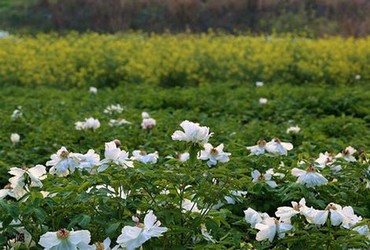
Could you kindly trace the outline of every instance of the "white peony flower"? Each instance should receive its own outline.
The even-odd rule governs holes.
[[[252,227],[255,228],[256,224],[261,223],[266,219],[271,217],[266,213],[262,213],[258,212],[251,208],[246,209],[248,210],[244,210],[245,218],[244,218],[247,223],[251,224]]]
[[[89,245],[90,239],[91,238],[89,230],[69,231],[63,228],[55,232],[48,232],[40,236],[39,244],[46,250],[89,250],[95,249],[95,246]]]
[[[257,81],[256,84],[257,87],[261,87],[265,85],[264,84],[262,81]]]
[[[327,166],[332,163],[334,159],[334,155],[330,153],[326,152],[324,154],[322,153],[319,154],[319,159],[318,157],[315,161],[315,166],[321,169],[323,169]]]
[[[117,119],[119,120],[114,119],[110,119],[109,124],[109,126],[113,127],[116,126],[122,126],[127,124],[131,124],[131,122],[130,122],[125,119]]]
[[[276,219],[271,217],[272,218],[267,218],[263,221],[260,223],[255,224],[255,228],[259,230],[259,231],[256,236],[256,240],[258,241],[262,241],[266,239],[268,239],[271,243],[277,233],[280,239],[281,238],[285,237],[285,232],[286,232],[292,229],[292,225],[287,223],[281,222]]]
[[[361,235],[367,236],[368,239],[370,239],[370,231],[368,226],[366,225],[361,225],[363,226],[358,226],[352,229],[353,230],[357,232]]]
[[[304,214],[309,222],[314,224],[321,225],[325,224],[330,213],[330,217],[331,225],[335,226],[339,226],[341,223],[341,226],[347,229],[351,228],[353,226],[357,223],[363,219],[355,214],[351,206],[347,206],[343,208],[339,205],[334,203],[329,203],[325,209],[326,210],[321,210],[311,209],[307,210]]]
[[[98,89],[95,87],[91,86],[90,88],[89,86],[89,92],[93,94],[97,94]]]
[[[75,123],[75,129],[78,130],[84,130],[91,129],[95,130],[100,127],[100,123],[99,120],[92,117],[88,118],[86,118],[84,122],[81,122],[79,121]]]
[[[198,213],[202,213],[203,210],[198,209],[197,204],[198,203],[195,203],[188,199],[183,199],[182,204],[182,208],[183,212],[187,212],[188,211]]]
[[[75,123],[75,129],[78,130],[84,130],[85,128],[85,123],[80,121],[76,122]]]
[[[41,181],[42,180],[43,180],[47,177],[46,175],[46,171],[45,166],[41,165],[37,165],[33,167],[28,169],[27,168],[23,169],[14,167],[10,169],[9,173],[14,176],[9,179],[10,185],[12,189],[9,194],[11,196],[17,199],[17,200],[21,198],[26,194],[30,187],[42,187],[43,185]]]
[[[50,160],[46,162],[46,166],[51,166],[50,170],[49,171],[50,174],[55,174],[59,177],[64,177],[69,175],[69,174],[74,172],[76,167],[79,165],[78,159],[76,158],[74,153],[70,153],[64,146],[58,150],[56,154],[51,155],[51,160]]]
[[[210,234],[207,229],[205,225],[203,224],[201,224],[201,233],[205,240],[209,241],[213,243],[217,243],[216,242]]]
[[[319,154],[319,159],[318,157],[315,161],[315,167],[320,168],[318,169],[323,169],[328,166],[331,169],[336,172],[340,171],[343,168],[339,165],[335,164],[336,160],[334,157],[335,156],[331,153],[325,152],[324,154],[322,153]]]
[[[156,125],[156,120],[152,118],[145,118],[142,120],[141,127],[144,129],[151,129],[155,127]]]
[[[139,247],[148,240],[153,237],[159,237],[168,230],[166,227],[160,227],[161,223],[157,219],[157,218],[150,209],[148,213],[144,219],[144,224],[139,223],[135,226],[125,226],[122,230],[122,234],[117,237],[117,243],[122,247],[128,250],[133,250]]]
[[[187,152],[183,152],[185,153],[178,153],[176,156],[176,157],[179,161],[184,162],[188,161],[190,158],[190,154]]]
[[[208,140],[213,134],[214,133],[209,133],[209,128],[204,126],[200,126],[198,123],[194,123],[187,120],[185,120],[179,125],[183,128],[184,132],[178,130],[174,132],[172,136],[172,140],[175,140],[188,142],[197,143],[202,145],[208,142]]]
[[[335,156],[335,158],[341,158],[347,161],[348,162],[356,162],[356,160],[354,156],[352,155],[357,152],[357,150],[350,146],[347,147],[340,153]]]
[[[292,203],[291,201],[292,207],[282,206],[284,207],[278,207],[276,212],[275,213],[276,216],[280,218],[280,220],[287,222],[290,222],[291,217],[292,217],[298,214],[303,214],[308,208],[306,205],[305,198],[302,198],[299,202],[299,203],[293,201]]]
[[[85,128],[88,129],[92,129],[94,130],[100,127],[100,123],[99,120],[92,117],[85,119]]]
[[[302,129],[298,126],[292,126],[290,127],[286,130],[287,135],[288,134],[291,134],[289,133],[295,134],[300,133],[298,132]]]
[[[265,149],[266,143],[266,141],[262,139],[258,141],[257,140],[257,145],[253,146],[250,146],[246,147],[247,149],[251,151],[250,155],[260,155],[265,153],[266,147]]]
[[[353,208],[350,206],[346,206],[342,209],[341,213],[344,217],[341,226],[344,228],[349,229],[356,224],[362,220],[362,217],[360,216],[355,215],[354,212]]]
[[[289,151],[293,149],[293,145],[291,143],[287,142],[282,142],[277,138],[274,139],[267,143],[265,147],[268,152],[276,156],[283,155],[287,155],[287,151]]]
[[[360,80],[361,79],[361,75],[358,75],[358,73],[355,77],[356,80]]]
[[[201,150],[200,155],[198,155],[198,159],[203,160],[208,160],[207,163],[209,167],[210,167],[217,164],[217,162],[221,162],[224,163],[229,161],[229,156],[232,154],[230,153],[223,152],[224,145],[222,144],[214,148],[210,143],[205,143],[203,146],[205,150]]]
[[[260,104],[263,105],[267,104],[268,100],[267,98],[260,98],[259,101]]]
[[[11,120],[13,120],[13,121],[17,119],[22,117],[23,115],[22,110],[22,106],[18,106],[13,112],[11,116]]]
[[[15,198],[11,191],[12,191],[11,184],[7,184],[3,189],[0,189],[0,200],[4,199],[6,196],[10,196]]]
[[[112,104],[112,105],[106,107],[104,111],[104,113],[110,114],[110,115],[115,113],[119,114],[123,112],[124,109],[123,108],[120,104],[115,104],[117,105]]]
[[[252,178],[253,178],[252,182],[264,182],[272,188],[276,188],[277,186],[276,182],[271,180],[271,179],[273,175],[274,174],[273,169],[269,169],[265,174],[261,174],[258,170],[254,170],[251,174]]]
[[[298,177],[297,182],[297,183],[301,183],[306,185],[307,187],[311,187],[325,185],[328,183],[328,180],[323,176],[315,171],[314,167],[311,164],[306,170],[302,170],[297,168],[293,168],[291,171],[292,175]]]
[[[142,115],[142,119],[150,118],[150,115],[146,112],[142,112],[141,117]]]
[[[142,120],[143,118],[141,125],[142,128],[146,130],[147,129],[151,129],[155,127],[156,125],[156,120],[150,117],[148,113],[146,112],[142,112]]]
[[[78,160],[79,164],[78,166],[77,164],[77,168],[82,171],[83,170],[85,170],[91,173],[92,170],[94,166],[97,166],[100,162],[100,155],[96,154],[94,150],[90,148],[86,154],[82,154],[76,153],[75,152],[74,157]]]
[[[149,163],[154,164],[157,162],[159,155],[158,157],[158,152],[156,151],[153,153],[148,154],[144,151],[140,150],[134,150],[132,153],[133,157],[132,155],[131,160],[136,160],[146,164]]]
[[[20,135],[16,133],[12,133],[10,137],[11,142],[14,143],[14,144],[19,142],[20,140]]]
[[[104,171],[108,166],[107,163],[112,163],[120,165],[124,167],[125,168],[129,167],[133,167],[133,162],[129,160],[129,153],[117,147],[117,145],[115,141],[110,141],[112,142],[105,143],[105,154],[104,152],[105,159],[104,159],[100,162],[101,166],[98,168],[98,172]]]
[[[234,204],[238,201],[240,200],[239,197],[243,197],[247,195],[248,192],[246,191],[231,190],[230,193],[231,196],[224,196],[225,201],[226,199],[227,204]]]

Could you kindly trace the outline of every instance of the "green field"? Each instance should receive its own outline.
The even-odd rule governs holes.
[[[370,153],[370,37],[356,38],[329,37],[310,39],[293,35],[249,36],[210,32],[206,34],[162,34],[130,33],[111,35],[71,32],[64,35],[57,34],[17,35],[0,33],[0,249],[99,249],[244,249],[369,249],[370,245]]]
[[[162,87],[151,84],[122,84],[116,88],[100,87],[96,94],[90,93],[88,87],[68,89],[44,86],[32,87],[4,86],[0,88],[0,124],[0,158],[1,186],[7,185],[9,176],[6,172],[12,167],[29,167],[46,163],[57,150],[64,146],[71,152],[85,153],[92,148],[104,159],[104,143],[117,139],[121,141],[121,148],[131,153],[136,148],[150,153],[158,150],[159,158],[156,164],[135,163],[135,167],[124,170],[109,169],[96,176],[77,171],[64,178],[49,174],[42,188],[33,188],[26,194],[27,200],[8,198],[0,199],[0,220],[5,228],[0,238],[0,246],[20,233],[11,222],[17,219],[33,236],[32,241],[37,242],[43,233],[64,228],[78,230],[83,229],[91,231],[92,242],[102,242],[108,235],[114,243],[123,226],[132,225],[131,216],[139,210],[145,213],[151,208],[168,230],[163,237],[146,242],[143,249],[250,249],[254,246],[258,249],[303,249],[334,249],[356,247],[364,249],[369,246],[369,240],[341,226],[333,226],[328,222],[322,226],[308,224],[302,215],[291,221],[294,229],[283,239],[275,238],[273,242],[256,240],[256,231],[244,219],[244,211],[249,207],[273,216],[277,208],[305,197],[307,205],[323,210],[329,202],[353,207],[356,215],[362,216],[362,224],[369,224],[370,213],[369,190],[370,175],[368,167],[370,139],[370,97],[369,84],[365,82],[337,86],[313,84],[297,85],[267,82],[261,87],[257,87],[255,82],[228,82],[203,83],[196,87]],[[210,168],[204,162],[195,159],[185,164],[166,158],[195,147],[183,142],[172,141],[171,135],[185,119],[209,127],[214,134],[208,141],[214,145],[225,144],[224,152],[231,152],[230,161]],[[339,161],[343,169],[339,173],[326,168],[320,172],[329,180],[327,185],[311,187],[296,183],[296,177],[291,174],[291,169],[298,167],[298,162],[303,160],[307,164],[313,164],[319,153],[330,152],[337,154],[349,145],[357,149],[356,162]],[[285,142],[290,142],[295,146],[285,157],[250,156],[246,146],[254,145],[261,137],[268,141],[276,137]],[[221,201],[232,190],[248,191],[246,197],[239,197],[237,202],[203,212],[182,212],[175,204],[185,198],[197,202],[199,208],[209,208]],[[278,187],[273,189],[264,182],[252,182],[251,172],[257,168],[261,173],[271,168],[286,175],[283,179],[274,177]],[[85,191],[96,184],[104,184],[127,189],[131,192],[125,200],[117,197],[107,199],[107,193],[98,190],[89,196]],[[75,123],[89,117],[99,118],[101,126],[95,130],[80,131],[75,129]],[[143,130],[141,125],[143,110],[158,122],[151,130]],[[110,104],[119,104],[124,107],[123,113],[111,115],[103,112]],[[204,223],[216,242],[207,241],[200,233],[200,224]],[[127,119],[131,124],[115,127],[108,126],[109,119]],[[39,189],[59,194],[54,197],[41,198]],[[296,134],[287,134],[287,128],[297,125],[302,129]],[[22,114],[19,118],[11,119],[12,112],[20,105]],[[12,143],[9,136],[17,132],[20,136],[19,143]],[[171,194],[167,196],[160,193],[161,188],[167,188]],[[267,104],[260,104],[259,98],[267,98]],[[212,183],[214,177],[218,180],[218,185]],[[183,190],[179,194],[173,190]]]

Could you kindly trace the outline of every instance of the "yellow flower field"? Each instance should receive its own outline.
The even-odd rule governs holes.
[[[162,84],[164,86],[196,84],[218,81],[289,81],[296,84],[313,83],[345,84],[370,78],[370,38],[354,39],[346,39],[339,37],[316,39],[299,38],[291,36],[252,37],[210,33],[201,35],[190,34],[162,35],[135,33],[119,35],[102,35],[94,33],[84,34],[71,33],[64,36],[53,34],[42,34],[35,37],[29,36],[20,37],[14,36],[0,39],[0,85],[49,85],[71,87],[89,86],[93,84],[97,86],[115,86],[122,82]]]

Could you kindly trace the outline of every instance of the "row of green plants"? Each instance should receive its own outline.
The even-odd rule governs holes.
[[[369,95],[366,84],[353,84],[350,95],[348,86],[278,84],[267,82],[256,86],[255,82],[218,82],[183,88],[166,88],[151,84],[129,84],[115,88],[75,88],[64,90],[43,86],[35,88],[10,86],[1,88],[0,114],[2,118],[0,136],[0,169],[1,173],[0,204],[0,244],[8,248],[23,249],[90,249],[134,249],[141,246],[145,249],[311,249],[369,248],[369,231],[370,209],[368,201],[370,189],[369,157]]]
[[[64,36],[45,34],[35,36],[20,36],[4,35],[0,40],[0,84],[25,86],[50,85],[67,88],[74,87],[87,87],[93,83],[98,87],[105,86],[114,86],[126,83],[141,83],[158,84],[162,86],[196,86],[204,83],[218,81],[232,81],[241,83],[247,81],[271,81],[288,82],[296,84],[319,83],[337,85],[352,84],[356,82],[364,83],[370,79],[369,70],[370,51],[369,38],[358,39],[335,37],[316,39],[310,39],[291,36],[262,36],[258,37],[239,35],[231,35],[210,33],[197,35],[193,34],[161,35],[138,33],[119,35],[101,35],[93,33],[84,34],[70,33]]]

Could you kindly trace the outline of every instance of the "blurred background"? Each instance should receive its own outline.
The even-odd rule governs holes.
[[[335,35],[361,37],[369,35],[370,31],[370,0],[232,0],[0,0],[0,29],[13,33],[33,33],[53,31],[63,32],[72,30],[108,33],[124,32],[129,30],[160,33],[165,32],[177,33],[186,31],[199,32],[205,32],[211,29],[224,31],[229,33],[244,32],[252,34],[269,33],[299,33],[314,37],[321,37],[327,35]]]

